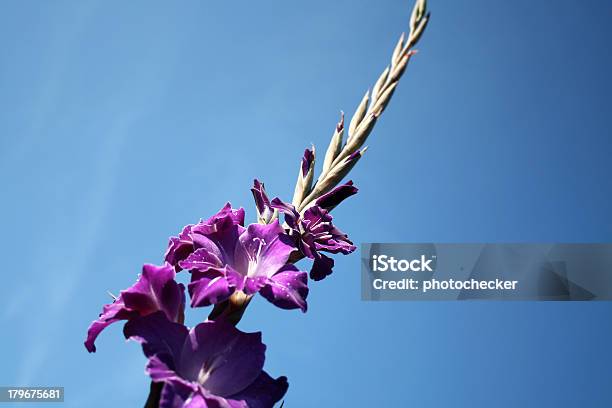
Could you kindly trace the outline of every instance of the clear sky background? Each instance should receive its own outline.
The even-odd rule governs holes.
[[[160,262],[169,236],[187,224],[211,215],[227,201],[246,208],[248,221],[256,220],[249,189],[254,176],[263,180],[271,194],[291,198],[301,151],[312,142],[323,152],[342,108],[351,115],[362,95],[382,71],[401,31],[406,29],[412,2],[401,0],[351,1],[180,1],[9,1],[0,4],[0,249],[4,263],[1,289],[0,385],[66,386],[66,407],[139,407],[146,397],[149,379],[143,374],[145,360],[137,344],[124,342],[119,323],[100,335],[97,354],[89,355],[82,345],[87,327],[113,293],[132,285],[143,262]],[[608,1],[438,1],[431,1],[432,21],[390,105],[369,141],[370,149],[352,175],[361,192],[334,212],[338,225],[359,242],[476,242],[612,242],[611,178],[612,3]],[[287,375],[290,383],[284,407],[544,407],[612,407],[611,381],[612,307],[611,303],[461,302],[364,303],[360,299],[359,254],[338,258],[333,276],[311,286],[308,313],[280,310],[258,297],[238,327],[247,331],[261,330],[268,346],[266,370],[274,376]],[[204,317],[209,310],[191,310],[190,324]]]

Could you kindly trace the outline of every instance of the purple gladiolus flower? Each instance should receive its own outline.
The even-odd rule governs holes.
[[[157,313],[129,321],[124,328],[125,337],[142,343],[144,354],[150,359],[145,370],[155,382],[165,382],[159,408],[177,408],[181,407],[200,408],[270,408],[283,397],[287,390],[288,385],[286,377],[272,378],[263,370],[266,346],[261,342],[261,333],[244,333],[224,321],[206,321],[189,330],[184,325],[171,322],[161,313]]]
[[[337,253],[348,254],[353,252],[356,248],[348,238],[348,235],[344,233],[332,224],[333,216],[326,210],[316,205],[306,209],[300,221],[302,243],[305,243],[303,250],[306,256],[311,257],[317,252],[322,251],[337,254]]]
[[[178,264],[180,268],[191,270],[192,278],[188,288],[191,298],[191,307],[207,306],[225,301],[236,291],[241,291],[248,295],[252,295],[258,292],[268,300],[279,307],[287,309],[299,308],[305,312],[307,308],[306,298],[308,293],[306,273],[298,270],[294,265],[287,263],[290,255],[296,248],[291,238],[287,236],[276,220],[269,225],[252,224],[245,228],[235,221],[233,214],[224,209],[214,217],[215,221],[211,224],[206,223],[193,226],[189,235],[194,251]]]
[[[95,352],[96,348],[94,343],[99,334],[108,326],[116,321],[132,319],[141,316],[145,316],[160,311],[172,321],[182,320],[185,302],[184,285],[175,282],[175,270],[168,264],[158,266],[145,264],[137,282],[127,290],[122,291],[112,304],[105,305],[98,319],[91,324],[88,330],[85,346],[89,352]]]
[[[314,280],[320,280],[331,274],[334,264],[334,260],[321,252],[349,254],[353,252],[356,248],[345,233],[338,229],[332,222],[333,218],[327,210],[317,205],[310,206],[301,217],[293,205],[284,202],[278,198],[271,201],[272,206],[285,214],[285,221],[291,230],[291,234],[296,240],[299,249],[304,256],[314,260],[313,266],[310,272],[310,277]],[[323,202],[335,206],[343,199],[357,192],[353,190],[352,181],[333,190],[325,196]]]
[[[165,261],[174,266],[177,272],[181,270],[179,263],[195,251],[192,233],[211,232],[223,227],[221,224],[229,222],[232,224],[244,226],[245,209],[235,209],[231,208],[231,204],[227,203],[218,213],[206,220],[202,220],[197,224],[192,224],[185,226],[179,235],[170,238],[167,250],[165,256]]]

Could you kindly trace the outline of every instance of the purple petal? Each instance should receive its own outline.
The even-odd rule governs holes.
[[[317,255],[314,238],[301,236],[300,239],[299,247],[302,254],[306,257],[312,259],[314,259]]]
[[[335,254],[340,253],[346,255],[351,253],[355,251],[356,247],[349,242],[343,240],[337,241],[333,240],[329,240],[324,243],[320,244],[319,242],[315,243],[315,249],[318,251],[323,251]]]
[[[163,387],[161,395],[159,404],[159,408],[172,408],[183,407],[184,402],[187,396],[184,396],[179,393],[171,383],[165,383]]]
[[[260,224],[250,224],[245,232],[239,237],[239,244],[236,251],[236,269],[246,275],[248,270],[249,277],[267,276],[271,276],[281,268],[287,261],[290,255],[295,249],[293,242],[284,232],[277,220],[270,224],[266,225]],[[255,264],[251,266],[249,264],[255,260]]]
[[[183,408],[187,407],[192,408],[250,408],[245,401],[229,400],[212,394],[201,387],[195,391],[191,391],[184,395],[176,391],[172,385],[167,383],[163,388],[159,408]]]
[[[145,264],[142,269],[142,273],[135,285],[125,291],[121,291],[121,296],[127,308],[138,311],[140,315],[145,315],[160,310],[164,311],[169,320],[176,321],[184,305],[184,286],[175,282],[175,271],[168,263],[163,266],[158,266],[149,264]]]
[[[302,239],[312,252],[321,250],[332,253],[339,253],[348,254],[354,251],[356,248],[348,238],[348,236],[332,224],[333,218],[329,212],[317,206],[313,206],[306,210],[301,223],[303,232]]]
[[[308,294],[307,280],[307,276],[306,272],[299,271],[293,264],[287,264],[268,280],[266,285],[260,290],[260,294],[273,304],[284,309],[292,309],[299,308],[305,313],[307,309],[306,298]]]
[[[232,225],[242,226],[244,223],[244,209],[235,209],[231,208],[231,204],[227,203],[222,209],[208,219],[200,222],[192,227],[192,233],[198,233],[206,235],[215,233],[225,229]]]
[[[225,321],[208,321],[197,325],[191,332],[183,349],[179,366],[183,378],[200,382],[205,389],[218,396],[225,397],[242,391],[260,375],[264,362],[265,345],[261,342],[261,333],[244,333]]]
[[[177,272],[181,270],[179,263],[188,257],[198,246],[194,246],[194,240],[197,245],[197,238],[198,234],[214,234],[233,225],[241,227],[244,223],[244,211],[242,208],[238,209],[231,208],[231,204],[227,203],[221,210],[207,220],[203,220],[195,225],[186,225],[178,236],[170,237],[168,248],[165,255],[165,260],[176,268]],[[239,229],[237,235],[243,230]]]
[[[194,393],[185,401],[184,405],[179,406],[181,407],[186,408],[210,408],[206,401],[204,397],[201,393]],[[213,408],[217,408],[214,405],[213,406]],[[218,408],[222,407],[218,405]]]
[[[191,239],[187,240],[180,239],[179,237],[170,237],[169,244],[167,250],[164,257],[164,260],[177,268],[177,272],[180,271],[180,267],[178,267],[178,263],[182,260],[186,258],[193,250],[193,242],[191,242]]]
[[[241,401],[237,401],[227,400],[224,398],[213,395],[208,393],[204,390],[193,394],[186,400],[184,405],[180,405],[177,407],[186,408],[249,408],[245,402]]]
[[[222,267],[223,263],[220,259],[218,255],[214,252],[204,248],[199,248],[185,259],[178,264],[183,268],[190,270],[196,269],[201,271],[205,271],[211,268]],[[202,238],[207,240],[204,236]],[[214,248],[216,249],[216,245]]]
[[[193,225],[189,224],[182,229],[178,236],[170,237],[168,247],[164,257],[165,261],[169,263],[177,268],[177,272],[180,271],[180,267],[178,267],[178,263],[189,255],[193,250],[193,244],[190,236]]]
[[[183,407],[185,402],[186,401],[196,394],[207,393],[196,383],[188,381],[178,376],[178,374],[174,377],[170,377],[162,381],[165,383],[161,395],[159,408],[174,408]]]
[[[310,278],[316,281],[322,280],[323,279],[331,274],[334,265],[334,261],[332,258],[328,257],[323,254],[316,254],[319,255],[315,257],[310,273]]]
[[[224,208],[231,216],[235,224],[243,226],[244,224],[245,216],[245,212],[243,208],[235,209],[231,208],[231,204],[228,202]]]
[[[304,213],[302,218],[302,222],[304,229],[313,232],[319,232],[314,229],[320,229],[322,232],[331,228],[331,223],[333,219],[332,215],[327,211],[318,206],[312,206],[307,209]]]
[[[154,361],[153,368],[157,372],[149,373],[153,376],[162,375],[161,371],[176,370],[176,362],[179,358],[188,334],[188,330],[183,324],[175,323],[167,319],[164,313],[160,311],[143,317],[139,317],[129,320],[124,327],[123,331],[126,338],[134,340],[142,344],[144,354]]]
[[[208,220],[204,221],[204,224],[208,224],[210,225],[214,224],[217,220],[225,218],[229,216],[233,223],[237,225],[244,225],[245,212],[243,208],[236,209],[232,208],[231,203],[228,202],[218,213],[210,217]]]
[[[299,214],[293,205],[285,202],[280,199],[281,198],[275,197],[271,203],[271,207],[280,211],[285,215],[285,221],[291,229],[297,229],[297,221],[299,218]]]
[[[224,264],[234,264],[236,255],[235,252],[238,240],[240,236],[246,229],[240,225],[232,224],[228,217],[225,222],[216,226],[214,231],[205,233],[195,232],[192,234],[195,248],[201,248],[209,252],[219,259]]]
[[[224,249],[221,246],[220,242],[212,239],[207,236],[197,233],[192,234],[194,243],[194,249],[209,252],[210,256],[219,260],[219,263],[222,264],[225,257]],[[239,234],[239,229],[240,227],[243,231],[243,227],[235,226],[228,227],[233,229],[236,231],[231,233],[233,235],[237,238]],[[209,236],[214,238],[214,233]]]
[[[225,401],[228,403],[228,408],[250,408],[248,404],[244,401],[241,401],[229,399]]]
[[[242,289],[245,294],[250,295],[257,293],[262,287],[266,285],[268,278],[264,276],[252,277],[254,278],[248,277],[244,278],[244,284]]]
[[[194,249],[202,248],[215,255],[224,264],[233,264],[234,252],[239,235],[245,230],[242,225],[244,222],[244,210],[240,209],[236,210],[231,208],[229,203],[212,217],[193,226],[190,235],[194,243]]]
[[[276,402],[280,401],[285,394],[288,388],[287,378],[283,376],[276,379],[271,378],[265,371],[262,371],[260,375],[251,385],[241,392],[230,397],[231,400],[243,400],[249,408],[272,408]]]
[[[121,299],[117,299],[112,304],[104,305],[103,310],[98,319],[91,324],[88,330],[86,341],[84,343],[87,350],[91,353],[96,351],[95,341],[100,333],[109,325],[120,320],[127,320],[139,316],[138,312],[128,310]]]
[[[237,284],[236,273],[228,267],[223,268],[211,268],[205,271],[194,271],[192,274],[192,282],[188,285],[188,289],[191,299],[191,307],[199,307],[208,306],[222,302],[229,298],[233,294],[236,289]]]
[[[140,316],[144,316],[162,310],[169,320],[176,321],[183,314],[185,301],[184,286],[175,281],[175,272],[171,265],[167,263],[163,266],[145,265],[137,282],[130,288],[121,292],[120,296],[112,304],[103,306],[103,312],[99,317],[89,328],[85,346],[89,352],[95,352],[95,341],[100,332],[109,325],[120,320],[128,320]]]
[[[175,385],[176,384],[181,383],[185,386],[191,385],[190,383],[185,381],[177,374],[175,370],[173,357],[166,355],[157,355],[153,354],[149,358],[147,365],[144,372],[149,375],[154,382],[164,382]]]
[[[358,189],[353,186],[352,180],[347,181],[349,182],[335,188],[329,192],[321,196],[316,200],[315,204],[324,209],[329,211],[334,208],[344,200],[349,197],[357,193]]]

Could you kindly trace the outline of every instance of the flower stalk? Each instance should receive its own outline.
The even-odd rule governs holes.
[[[361,149],[371,133],[378,119],[387,107],[406,68],[410,59],[416,52],[413,48],[419,41],[428,23],[430,15],[426,10],[426,0],[417,0],[412,12],[410,22],[410,30],[407,37],[402,33],[392,53],[390,64],[383,71],[375,83],[371,91],[367,91],[358,105],[349,123],[348,138],[343,146],[342,141],[342,135],[344,120],[343,114],[340,122],[337,126],[326,153],[325,163],[315,185],[310,193],[297,203],[294,199],[293,203],[301,213],[310,206],[320,195],[324,194],[340,183],[356,163],[356,161],[346,160],[354,155],[361,157],[367,148]]]

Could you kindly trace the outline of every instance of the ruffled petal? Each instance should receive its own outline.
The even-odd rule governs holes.
[[[197,224],[197,230],[201,233],[214,233],[222,225],[227,221],[234,225],[244,225],[245,212],[243,208],[235,209],[232,208],[231,203],[228,203],[215,214],[206,220],[204,220]]]
[[[149,264],[145,264],[142,269],[142,273],[135,285],[127,290],[121,292],[121,296],[127,308],[138,311],[140,315],[145,315],[160,310],[164,311],[170,320],[176,321],[184,306],[184,286],[175,281],[175,270],[168,264],[158,266]]]
[[[244,401],[249,408],[272,408],[274,404],[281,400],[288,388],[287,378],[283,376],[273,380],[265,371],[262,371],[260,375],[249,387],[237,394],[229,397],[232,400],[239,400]]]
[[[354,251],[356,248],[345,233],[338,229],[332,222],[333,218],[329,212],[317,206],[313,206],[306,210],[301,222],[303,232],[302,237],[304,245],[309,247],[311,252],[320,251],[348,254]]]
[[[207,235],[212,235],[224,230],[232,226],[243,226],[245,213],[243,208],[235,209],[231,208],[231,204],[227,203],[221,210],[207,220],[203,220],[192,227],[192,233]]]
[[[175,272],[172,266],[167,263],[163,266],[145,265],[137,282],[130,288],[121,292],[120,296],[112,303],[103,307],[103,311],[97,320],[92,323],[88,331],[85,346],[89,352],[95,352],[96,348],[94,343],[98,335],[109,325],[120,320],[128,320],[140,316],[145,316],[161,310],[169,320],[176,321],[183,315],[185,301],[184,286],[175,281]]]
[[[323,251],[335,254],[341,253],[347,255],[355,251],[357,247],[350,241],[345,237],[338,239],[330,239],[323,241],[317,241],[313,244],[316,251]]]
[[[191,299],[191,307],[202,307],[220,303],[228,299],[234,293],[237,284],[236,273],[229,267],[223,268],[210,268],[205,271],[196,271],[192,272],[192,282],[188,285],[188,289]]]
[[[124,336],[128,339],[134,340],[142,344],[144,354],[153,362],[151,368],[153,370],[150,374],[160,379],[171,375],[170,371],[176,371],[176,366],[175,362],[179,359],[185,342],[189,333],[187,328],[182,324],[176,323],[168,320],[164,313],[160,311],[143,317],[139,317],[129,320],[124,327]]]
[[[314,260],[313,265],[310,272],[310,278],[316,281],[321,280],[328,276],[332,273],[334,264],[334,260],[333,259],[322,254],[317,254]]]
[[[189,380],[199,382],[204,389],[217,396],[226,397],[241,391],[251,384],[260,375],[265,359],[265,346],[261,341],[261,333],[244,333],[225,321],[208,321],[199,324],[191,331],[181,354],[179,369],[183,377]]]
[[[221,210],[207,220],[201,220],[198,224],[185,226],[179,235],[170,238],[168,248],[165,255],[165,261],[171,264],[178,271],[182,270],[179,263],[184,260],[195,250],[202,247],[201,236],[206,236],[211,235],[208,238],[213,241],[217,241],[214,236],[229,228],[235,227],[235,239],[244,229],[244,209],[233,209],[228,202]],[[230,234],[224,233],[220,236],[226,237]],[[223,245],[223,243],[216,242],[216,245]],[[228,247],[233,250],[233,243]]]
[[[99,335],[105,328],[111,324],[121,320],[125,320],[139,316],[138,312],[129,310],[126,308],[122,300],[118,298],[112,304],[104,305],[103,310],[98,319],[91,324],[88,330],[86,339],[84,343],[87,350],[91,353],[96,351],[95,341]]]
[[[184,259],[193,251],[193,243],[190,236],[192,225],[186,225],[178,236],[170,237],[168,247],[164,256],[164,260],[173,266],[174,266],[178,273],[181,269],[177,264]]]
[[[269,278],[265,286],[260,290],[260,294],[273,304],[284,309],[292,309],[299,308],[305,313],[307,309],[306,299],[308,294],[307,280],[307,276],[306,272],[300,271],[292,264],[287,264],[282,268],[273,276]]]

